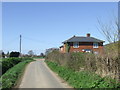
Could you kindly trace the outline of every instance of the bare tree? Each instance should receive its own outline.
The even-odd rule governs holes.
[[[42,53],[39,54],[41,55],[39,56],[44,57],[44,54]]]
[[[9,50],[6,55],[8,58],[10,54],[9,55]]]
[[[29,50],[31,51],[28,51],[28,55],[33,56],[34,54],[33,50]]]
[[[119,35],[120,31],[118,22],[118,18],[114,16],[114,20],[110,20],[108,23],[104,23],[99,19],[97,19],[99,27],[98,28],[98,29],[105,37],[109,43],[114,43],[119,40]]]
[[[117,59],[114,58],[114,59],[115,60],[111,59],[112,60],[108,63],[113,63],[113,60],[116,64],[117,65],[113,67],[117,67],[116,74],[117,72],[116,76],[117,74],[118,81],[120,81],[120,75],[119,77],[120,73],[120,56],[119,58],[120,52],[120,25],[119,20],[120,18],[119,18],[115,16],[112,17],[115,18],[107,23],[103,23],[100,19],[97,19],[98,21],[99,28],[98,29],[105,37],[109,43],[112,43],[106,47],[108,49],[106,49],[108,57],[109,57],[113,58],[113,57],[117,57]]]
[[[115,15],[113,18],[113,20],[109,20],[109,22],[105,23],[107,22],[102,23],[104,22],[99,19],[97,19],[98,21],[98,26],[99,24],[98,29],[101,33],[102,33],[108,42],[111,43],[110,45],[105,48],[106,50],[105,49],[106,54],[107,54],[112,57],[113,56],[118,56],[118,44],[116,43],[120,43],[116,41],[119,41],[119,37],[120,31],[119,26],[118,19]]]

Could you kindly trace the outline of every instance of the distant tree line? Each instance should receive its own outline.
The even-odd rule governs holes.
[[[7,57],[19,57],[20,55],[20,53],[18,52],[14,52],[12,51],[9,55],[9,51],[6,55],[3,51],[0,53],[2,55],[0,57],[4,58]]]
[[[45,54],[43,53],[38,54],[40,55],[35,55],[33,51],[34,50],[30,50],[29,49],[28,54],[21,54],[20,56],[20,52],[13,51],[9,53],[8,51],[6,54],[1,50],[0,52],[0,56],[1,58],[14,57],[21,57],[19,56],[24,57],[45,57]]]

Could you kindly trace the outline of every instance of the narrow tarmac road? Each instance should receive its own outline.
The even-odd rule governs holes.
[[[56,74],[49,69],[44,61],[44,59],[38,59],[35,61],[30,63],[27,67],[24,74],[20,85],[19,84],[19,88],[70,88],[72,87],[68,86],[68,84],[64,83],[64,81],[59,78]]]

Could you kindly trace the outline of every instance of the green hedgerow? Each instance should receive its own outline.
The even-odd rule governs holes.
[[[91,72],[86,71],[76,72],[68,68],[61,66],[56,63],[46,60],[46,62],[51,69],[55,72],[66,81],[73,87],[76,88],[118,88],[119,86],[119,84],[117,83],[111,83],[105,80],[105,78],[101,78],[101,77]]]
[[[32,61],[34,60],[26,60],[24,61],[19,63],[13,67],[9,69],[6,73],[1,76],[0,80],[2,83],[1,89],[2,87],[2,89],[6,89],[7,88],[8,89],[13,87],[16,83],[16,82],[21,75],[26,65],[27,64]]]

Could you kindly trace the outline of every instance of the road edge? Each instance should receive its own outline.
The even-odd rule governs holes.
[[[26,64],[25,68],[24,68],[22,73],[16,82],[16,85],[12,87],[15,88],[19,88],[20,85],[22,81],[25,74],[25,72],[27,68],[30,64],[34,62],[33,60],[32,62],[30,62],[27,64]]]
[[[55,72],[50,69],[44,59],[44,64],[46,68],[50,71],[51,74],[55,76],[56,79],[60,81],[60,82],[65,84],[66,88],[70,88],[74,90],[75,89],[71,86],[70,86],[68,82],[63,79]]]

